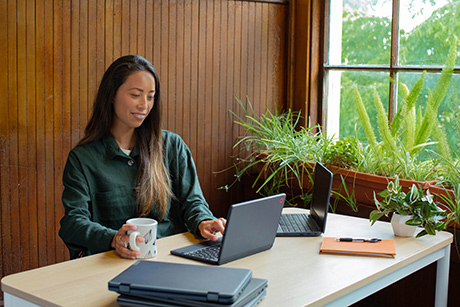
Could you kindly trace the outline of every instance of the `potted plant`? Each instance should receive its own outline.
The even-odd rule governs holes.
[[[405,236],[411,236],[417,226],[424,228],[415,236],[418,237],[428,234],[435,235],[436,231],[440,231],[444,230],[450,221],[455,217],[453,213],[448,213],[433,201],[433,196],[428,189],[424,189],[419,186],[413,185],[408,193],[402,192],[402,187],[399,183],[399,179],[397,176],[394,181],[389,182],[386,189],[377,194],[383,199],[379,200],[375,197],[374,201],[377,209],[373,210],[370,214],[369,218],[372,225],[383,216],[387,216],[391,213],[393,214],[391,222],[396,235]],[[404,225],[413,227],[412,234],[409,232],[402,233],[398,232],[399,228],[398,224],[402,219]]]
[[[403,99],[392,121],[390,122],[376,89],[374,87],[374,104],[377,111],[377,125],[381,140],[378,142],[367,112],[362,100],[357,86],[354,87],[354,101],[359,119],[366,137],[366,145],[361,153],[360,162],[355,169],[359,173],[351,173],[345,177],[347,185],[359,188],[362,184],[364,191],[357,196],[362,197],[359,202],[373,202],[373,192],[383,190],[387,183],[397,176],[400,178],[399,182],[406,194],[414,184],[427,188],[439,179],[439,170],[444,159],[452,156],[443,127],[439,123],[437,117],[437,110],[448,89],[457,57],[456,42],[454,42],[449,52],[447,61],[440,77],[433,90],[426,101],[425,114],[416,111],[416,103],[424,83],[425,71],[410,91],[404,84],[400,84]],[[436,145],[436,151],[426,149],[430,145]],[[365,174],[375,175],[369,178],[361,178]]]

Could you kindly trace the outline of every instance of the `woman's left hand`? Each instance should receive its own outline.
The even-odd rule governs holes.
[[[218,219],[212,220],[206,220],[201,222],[198,227],[200,231],[202,237],[213,241],[217,241],[219,237],[215,234],[219,232],[223,234],[225,229],[226,221],[223,217]]]

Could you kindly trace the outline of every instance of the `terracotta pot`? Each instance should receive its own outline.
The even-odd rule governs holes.
[[[355,171],[334,166],[327,167],[333,172],[334,176],[333,188],[340,193],[345,194],[341,176],[344,179],[348,193],[351,193],[358,203],[374,206],[374,191],[377,196],[377,199],[381,199],[377,194],[386,189],[389,182],[395,180],[395,178],[376,175]],[[406,193],[409,191],[413,184],[420,185],[423,189],[428,189],[433,182],[425,182],[401,179],[399,179],[400,184]]]
[[[395,180],[395,178],[370,174],[342,168],[331,165],[327,168],[334,174],[332,188],[334,191],[346,196],[345,189],[342,182],[343,177],[348,193],[354,197],[359,204],[371,207],[375,207],[374,202],[374,191],[380,201],[382,199],[377,194],[386,189],[389,182]],[[446,193],[440,187],[434,186],[435,181],[416,181],[403,179],[399,179],[400,184],[404,192],[408,193],[413,184],[419,185],[424,189],[429,189],[432,194],[436,191]],[[305,162],[305,167],[311,174],[305,174],[302,179],[302,188],[308,191],[312,189],[312,181],[314,178],[314,172],[315,162]],[[259,173],[263,171],[262,178],[267,178],[271,173],[269,163],[257,163]],[[286,184],[289,186],[299,187],[298,180],[290,180]],[[258,157],[263,159],[266,155],[262,154]],[[440,201],[439,197],[435,200]]]

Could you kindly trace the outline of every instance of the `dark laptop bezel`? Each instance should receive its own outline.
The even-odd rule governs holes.
[[[320,175],[321,176],[330,177],[329,184],[326,191],[329,191],[325,200],[320,199],[321,194],[319,190],[322,189],[326,189],[326,187],[323,187],[316,184],[314,185],[310,209],[310,213],[313,218],[317,224],[321,229],[321,233],[325,232],[327,218],[331,193],[330,192],[332,188],[332,182],[333,174],[318,161],[315,166],[315,184],[316,182],[316,176]],[[326,211],[324,215],[324,220],[319,216],[316,209],[323,208],[323,200],[327,203]]]
[[[315,176],[313,188],[312,197],[310,208],[310,212],[304,214],[315,222],[319,228],[317,231],[299,232],[277,232],[277,237],[295,237],[302,236],[311,237],[318,236],[322,235],[325,231],[326,225],[332,186],[333,174],[318,161],[315,166]],[[317,211],[325,207],[326,209],[324,215],[324,220],[319,216]],[[324,193],[325,197],[324,201],[320,198],[324,195],[321,192],[325,189],[328,193]],[[327,185],[323,184],[323,180],[325,184],[327,181]],[[327,205],[323,206],[325,201]],[[321,178],[322,175],[325,178]],[[328,179],[326,182],[326,178]]]
[[[226,263],[245,257],[270,249],[273,246],[279,221],[280,216],[283,208],[286,195],[283,193],[231,205],[229,209],[228,218],[226,228],[222,237],[221,247],[217,261],[205,259],[191,255],[185,255],[182,253],[196,249],[196,246],[203,246],[203,247],[216,244],[216,242],[206,241],[169,251],[171,254],[207,263],[220,265]],[[250,249],[238,254],[226,255],[225,251],[228,249],[232,250],[231,246],[227,243],[226,237],[228,237],[227,231],[232,231],[231,226],[235,223],[239,223],[232,218],[233,210],[256,210],[259,217],[266,211],[257,208],[262,205],[267,205],[267,202],[273,202],[273,207],[276,203],[276,207],[272,208],[277,210],[276,212],[276,216],[273,216],[273,227],[269,229],[266,227],[262,229],[255,229],[259,227],[256,227],[250,230],[253,237],[259,237],[257,233],[262,231],[261,236],[270,236],[271,241],[270,244],[261,246],[256,249]],[[235,244],[246,244],[246,241],[239,241]],[[251,221],[248,221],[244,224],[250,225]],[[260,221],[267,221],[266,218]],[[233,229],[237,229],[234,226]]]

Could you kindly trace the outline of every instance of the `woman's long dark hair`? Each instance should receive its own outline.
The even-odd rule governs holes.
[[[136,128],[136,140],[140,153],[140,159],[136,187],[137,203],[140,216],[146,216],[153,210],[156,217],[161,220],[166,212],[168,200],[171,196],[170,181],[163,162],[163,149],[161,133],[161,112],[160,85],[159,78],[153,66],[144,58],[138,55],[127,55],[119,58],[113,62],[105,72],[99,87],[93,107],[92,115],[86,127],[84,137],[80,140],[79,145],[100,139],[109,133],[113,123],[114,114],[113,101],[119,88],[134,71],[147,71],[153,75],[155,82],[154,104],[149,114],[140,127]]]

